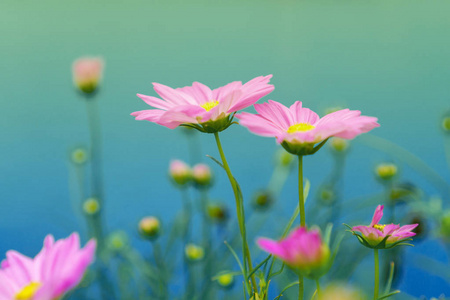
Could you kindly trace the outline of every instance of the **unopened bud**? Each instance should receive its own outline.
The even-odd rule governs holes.
[[[449,115],[445,116],[442,120],[442,128],[446,133],[450,133],[450,116]]]
[[[389,180],[396,176],[398,172],[398,169],[396,165],[392,163],[384,163],[377,165],[375,169],[375,173],[377,177],[383,180]]]
[[[128,242],[128,238],[125,232],[121,231],[111,233],[108,237],[107,240],[108,249],[109,248],[113,251],[119,251],[123,249],[127,246]]]
[[[227,207],[223,204],[219,203],[213,203],[209,204],[207,209],[208,215],[211,219],[212,220],[219,223],[223,223],[224,222],[228,219],[229,215]]]
[[[255,193],[253,197],[252,206],[257,210],[265,210],[269,208],[274,202],[274,198],[271,192],[269,191],[264,190],[260,190]]]
[[[445,212],[444,213],[440,221],[440,232],[445,239],[450,240],[450,210],[449,210]]]
[[[193,167],[192,171],[192,175],[194,182],[197,186],[206,187],[211,185],[212,181],[212,175],[211,170],[209,166],[205,164],[198,164]]]
[[[102,59],[97,57],[85,57],[78,59],[74,62],[72,67],[73,75],[73,80],[75,85],[78,89],[84,93],[89,94],[93,93],[97,88],[102,76],[103,68],[104,63]]]
[[[192,178],[192,172],[190,168],[187,164],[180,160],[172,160],[170,164],[169,170],[169,174],[172,180],[178,185],[183,186],[190,182]]]
[[[71,159],[74,164],[79,164],[79,165],[83,164],[87,161],[88,157],[87,151],[85,149],[81,148],[77,148],[73,150],[71,154]]]
[[[278,164],[279,164],[284,167],[288,167],[293,161],[295,157],[291,154],[283,149],[279,149],[276,153],[275,156],[277,165]]]
[[[100,205],[98,199],[93,197],[92,198],[88,198],[83,204],[83,211],[88,215],[93,215],[97,213],[100,209]]]
[[[332,138],[329,144],[332,150],[339,153],[345,152],[348,148],[349,147],[349,143],[347,140],[335,137],[333,138]]]
[[[227,288],[225,289],[231,288],[234,284],[234,277],[233,275],[229,273],[224,273],[226,274],[218,275],[217,280],[218,284],[223,288]]]
[[[160,227],[161,227],[159,219],[155,217],[151,216],[149,217],[144,217],[139,223],[139,231],[141,235],[147,238],[153,239],[157,238],[160,232]]]
[[[191,244],[187,244],[185,248],[185,254],[189,261],[198,261],[203,259],[204,257],[204,249],[200,246],[190,243]]]

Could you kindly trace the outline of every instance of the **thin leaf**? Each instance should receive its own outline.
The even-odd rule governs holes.
[[[279,271],[276,272],[272,274],[271,273],[268,277],[268,281],[269,280],[274,277],[280,274],[281,274],[284,269],[285,265],[285,263],[283,263]]]
[[[243,275],[245,274],[244,269],[244,268],[241,263],[240,258],[239,260],[238,256],[232,247],[225,241],[224,242],[225,244],[228,248],[234,257],[238,264],[240,268]],[[247,285],[247,281],[248,280],[244,280],[245,287],[246,287],[248,291],[249,289]],[[245,275],[244,278],[245,279]]]
[[[274,300],[276,300],[280,299],[280,298],[285,291],[291,287],[292,287],[299,284],[299,282],[297,281],[295,282],[294,282],[286,286],[281,292]]]
[[[331,234],[333,226],[333,224],[332,223],[328,223],[328,224],[325,230],[324,235],[324,242],[326,245],[330,245]]]
[[[252,275],[263,265],[273,256],[271,255],[270,255],[266,258],[253,269],[247,276],[247,280],[249,280]]]
[[[220,161],[213,157],[209,155],[205,155],[211,159],[215,162],[221,167],[225,170],[224,166],[223,165]]]
[[[385,292],[385,294],[389,293],[393,279],[394,273],[394,262],[391,262],[390,265],[390,270],[388,280],[386,286],[384,294]]]
[[[385,299],[394,295],[400,293],[400,290],[395,290],[397,291],[394,291],[388,294],[378,298],[376,299],[379,300]]]

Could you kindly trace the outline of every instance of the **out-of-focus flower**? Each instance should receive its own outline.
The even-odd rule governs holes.
[[[204,251],[203,247],[190,243],[185,246],[185,254],[189,261],[198,261],[203,259],[204,257]]]
[[[335,137],[331,139],[330,144],[331,149],[336,152],[341,153],[345,152],[348,148],[349,147],[349,143],[347,140],[340,138]]]
[[[100,206],[99,202],[97,198],[92,197],[85,200],[85,201],[83,204],[83,211],[88,215],[92,215],[96,214],[100,210]]]
[[[172,180],[177,184],[181,186],[183,186],[190,182],[192,179],[192,171],[190,167],[187,164],[180,160],[174,160],[170,162],[169,170],[169,174]]]
[[[229,289],[230,288],[234,285],[234,277],[232,274],[228,273],[224,273],[217,276],[217,283],[223,288]]]
[[[216,222],[221,223],[225,222],[228,219],[229,215],[228,209],[227,209],[226,205],[219,203],[212,203],[208,205],[207,209],[208,215],[210,219]]]
[[[87,151],[83,148],[77,148],[73,150],[71,154],[71,161],[75,164],[83,164],[88,160],[88,156]]]
[[[189,126],[203,132],[213,133],[222,131],[231,125],[234,113],[253,104],[262,97],[268,94],[274,89],[273,85],[268,84],[272,75],[256,77],[243,85],[239,80],[213,90],[199,82],[195,82],[190,86],[174,89],[158,83],[153,83],[154,90],[164,99],[138,94],[138,96],[148,104],[157,109],[137,111],[131,114],[136,117],[136,120],[147,120],[169,128],[173,129],[181,125]]]
[[[267,238],[259,238],[257,241],[258,246],[265,251],[281,259],[288,265],[295,270],[297,270],[309,278],[317,278],[323,274],[323,270],[329,266],[330,250],[328,245],[322,241],[320,233],[318,229],[312,229],[308,231],[306,227],[298,227],[289,234],[289,236],[279,241],[275,241]]]
[[[207,187],[211,185],[212,183],[212,175],[211,170],[209,166],[205,164],[198,164],[193,167],[192,172],[192,177],[194,181],[195,184],[200,187]]]
[[[259,210],[266,210],[271,207],[275,200],[274,197],[270,191],[266,190],[260,190],[254,193],[252,200],[252,205],[254,209]]]
[[[351,229],[352,233],[358,237],[358,239],[364,246],[375,249],[386,249],[394,247],[398,245],[409,245],[405,242],[411,240],[409,238],[417,234],[411,231],[420,224],[415,224],[405,225],[401,227],[399,225],[391,224],[385,225],[379,223],[383,215],[383,205],[379,205],[376,209],[370,225],[366,226],[362,225],[352,227]]]
[[[382,180],[386,181],[391,179],[397,175],[398,171],[397,165],[396,165],[392,163],[380,163],[382,164],[378,164],[375,168],[375,173],[376,177]]]
[[[77,286],[80,282],[88,266],[93,262],[95,254],[96,244],[95,240],[89,241],[84,248],[80,248],[80,241],[77,233],[74,233],[67,238],[59,240],[55,242],[53,236],[49,235],[44,239],[44,247],[35,258],[30,258],[12,250],[6,253],[6,259],[1,263],[0,276],[0,299],[31,300],[51,300],[60,299],[69,291]]]
[[[319,296],[319,300],[366,300],[367,298],[362,292],[351,287],[345,285],[337,284],[332,284],[323,290],[323,291]]]
[[[98,57],[83,57],[78,59],[74,62],[72,67],[73,75],[73,80],[76,87],[81,91],[87,94],[93,93],[97,88],[102,76],[103,69],[104,63],[102,59]]]
[[[145,237],[147,238],[154,239],[158,237],[160,232],[161,226],[160,221],[158,218],[151,216],[147,217],[145,217],[140,220],[138,228],[139,228],[139,232]]]
[[[315,153],[318,149],[313,148],[316,143],[320,143],[326,140],[330,137],[338,137],[346,139],[353,139],[358,135],[369,131],[379,126],[375,117],[361,116],[361,111],[354,111],[347,109],[340,110],[329,114],[321,118],[314,112],[307,108],[302,108],[302,102],[298,101],[293,104],[289,108],[270,99],[268,103],[256,104],[254,106],[258,114],[253,114],[245,112],[241,113],[235,116],[240,120],[240,124],[246,127],[253,133],[264,136],[273,137],[290,153],[297,155],[307,155]]]

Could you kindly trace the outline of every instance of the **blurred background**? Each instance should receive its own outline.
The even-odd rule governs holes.
[[[140,239],[136,229],[138,221],[145,215],[157,215],[166,223],[175,217],[176,209],[181,207],[180,197],[167,178],[169,161],[176,158],[189,161],[188,144],[183,131],[169,129],[144,121],[136,122],[130,112],[149,108],[135,93],[157,96],[150,82],[158,82],[173,87],[181,87],[199,81],[213,88],[238,80],[245,82],[257,76],[272,74],[275,91],[261,101],[272,99],[289,105],[298,99],[322,116],[329,108],[340,107],[361,110],[363,114],[378,117],[381,125],[370,134],[396,144],[412,153],[432,169],[432,178],[412,167],[401,152],[391,153],[384,143],[372,148],[374,140],[359,138],[352,142],[347,158],[343,181],[342,199],[347,200],[382,193],[384,188],[374,177],[374,168],[379,163],[388,161],[398,165],[402,180],[420,188],[424,199],[439,199],[443,209],[448,209],[450,172],[445,158],[450,136],[441,129],[442,118],[450,109],[450,45],[448,40],[450,3],[445,1],[255,1],[58,1],[3,0],[0,6],[0,99],[1,103],[0,216],[0,256],[11,248],[33,257],[38,252],[47,233],[53,233],[58,239],[78,230],[87,239],[85,224],[72,211],[71,196],[73,188],[69,158],[72,148],[89,144],[89,140],[84,99],[74,89],[71,72],[72,62],[82,55],[101,56],[105,62],[104,76],[97,97],[102,127],[105,194],[104,214],[108,230],[124,229],[136,248],[147,252],[147,245]],[[278,148],[274,139],[258,137],[239,126],[232,126],[221,135],[230,166],[243,188],[244,197],[250,199],[254,191],[267,185],[273,168],[273,153]],[[449,278],[415,264],[417,255],[430,257],[449,269],[448,244],[435,234],[439,222],[429,222],[429,234],[412,248],[405,249],[405,265],[399,289],[414,297],[436,297],[450,290]],[[204,155],[218,156],[212,134],[198,134],[195,139],[201,150],[201,161],[210,163],[216,175],[216,183],[210,195],[232,205],[234,201],[225,173]],[[334,160],[328,151],[321,150],[317,155],[305,158],[305,175],[311,182],[312,194],[317,193],[321,184],[329,175]],[[278,221],[285,224],[296,204],[297,186],[295,174],[290,174],[277,204],[287,218]],[[369,224],[376,203],[353,213],[348,222]],[[261,231],[254,234],[277,238],[275,233]],[[350,246],[361,247],[355,239],[349,239]],[[365,267],[372,269],[370,258]],[[343,232],[343,225],[334,228]]]

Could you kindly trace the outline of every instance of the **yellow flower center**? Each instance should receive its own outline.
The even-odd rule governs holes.
[[[35,294],[38,290],[41,285],[40,283],[36,282],[31,282],[31,283],[24,287],[20,292],[15,295],[15,300],[28,300],[32,299]]]
[[[288,128],[287,133],[304,132],[311,130],[315,128],[316,127],[312,125],[307,123],[298,123],[293,125]]]
[[[219,101],[217,100],[212,100],[210,101],[205,103],[201,105],[199,105],[207,111],[211,111],[210,110],[215,107],[219,104]]]
[[[373,224],[373,228],[380,230],[382,233],[386,225],[379,224],[375,224],[374,226]]]

